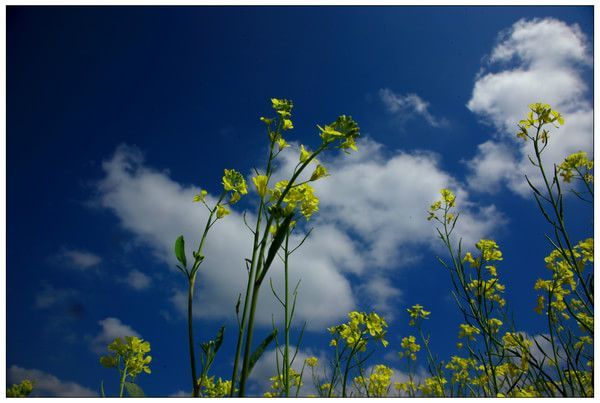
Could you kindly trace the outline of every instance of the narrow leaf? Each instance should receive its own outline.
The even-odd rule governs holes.
[[[174,249],[177,260],[185,267],[187,267],[187,264],[185,252],[185,243],[183,235],[181,235],[176,240]]]
[[[266,273],[283,242],[287,233],[290,224],[294,215],[291,214],[286,216],[282,223],[277,229],[276,233],[272,242],[269,249],[264,265],[263,273],[267,274]]]
[[[268,335],[252,354],[250,358],[248,373],[249,374],[256,363],[260,358],[266,349],[269,345],[275,338],[279,330],[274,329],[272,333]]]
[[[215,354],[216,354],[220,348],[222,344],[223,340],[224,331],[225,327],[223,325],[219,330],[215,339],[214,355]]]
[[[143,391],[139,386],[134,383],[130,382],[125,382],[124,386],[127,392],[128,396],[133,397],[145,397],[145,395]]]

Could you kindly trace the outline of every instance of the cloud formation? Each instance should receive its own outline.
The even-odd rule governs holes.
[[[28,369],[13,365],[7,370],[7,385],[17,384],[26,379],[32,380],[34,388],[30,397],[98,397],[97,393],[90,389],[73,382],[63,381],[55,376],[36,369]]]
[[[427,207],[439,197],[439,188],[452,187],[459,197],[462,213],[459,231],[467,242],[472,242],[494,231],[504,220],[494,206],[479,206],[469,201],[468,192],[457,180],[440,168],[437,156],[427,153],[411,153],[397,152],[386,156],[381,145],[369,139],[359,141],[360,151],[355,155],[340,154],[322,161],[333,175],[315,183],[315,189],[321,201],[319,214],[312,218],[309,225],[315,229],[302,247],[295,252],[291,261],[290,282],[292,287],[301,279],[295,323],[300,324],[307,320],[309,329],[319,329],[334,324],[357,305],[359,297],[367,300],[390,317],[401,292],[389,279],[393,271],[418,259],[424,246],[437,245],[433,226],[425,220]],[[100,205],[113,211],[124,228],[132,233],[168,266],[174,267],[173,242],[181,233],[185,236],[188,252],[199,242],[198,226],[205,222],[208,213],[204,207],[191,202],[197,189],[174,182],[167,173],[154,170],[146,165],[138,149],[121,145],[110,159],[104,162],[105,177],[98,185]],[[235,210],[214,226],[205,245],[205,255],[195,312],[196,317],[234,320],[234,304],[245,288],[246,272],[243,261],[251,252],[251,234],[245,230],[242,214]],[[273,313],[276,319],[282,315],[268,287],[260,293],[257,322],[270,327]],[[289,149],[281,157],[274,181],[284,177],[294,168],[299,152]],[[187,307],[185,289],[173,291],[171,301],[183,314]],[[274,265],[269,274],[276,290],[283,290],[282,265]],[[217,201],[210,193],[206,198],[210,206]],[[291,244],[296,246],[302,235],[293,236]],[[250,212],[246,218],[250,224],[256,219]]]
[[[128,285],[133,289],[139,291],[144,290],[150,287],[152,282],[151,277],[138,270],[134,269],[128,273],[127,277],[122,280],[124,282]]]
[[[59,253],[57,257],[59,261],[69,266],[69,267],[81,270],[85,270],[93,267],[98,265],[102,260],[100,257],[88,251],[83,250],[71,249],[66,249]]]
[[[111,343],[115,338],[119,337],[123,338],[126,336],[130,336],[141,337],[139,333],[134,330],[129,326],[123,323],[117,318],[109,317],[97,322],[102,328],[101,332],[92,339],[90,347],[95,354],[104,354],[107,350],[107,345]]]
[[[443,118],[435,117],[429,110],[430,104],[415,93],[398,94],[387,88],[379,89],[379,96],[387,111],[399,117],[404,121],[412,117],[421,117],[430,125],[437,128],[447,126],[449,122]]]
[[[491,52],[486,65],[476,79],[471,98],[466,107],[497,130],[495,135],[480,144],[475,155],[468,163],[470,174],[468,179],[471,190],[494,193],[500,190],[502,185],[521,195],[531,194],[524,177],[526,173],[535,185],[539,175],[526,157],[533,154],[531,143],[516,139],[517,123],[527,115],[529,103],[546,102],[564,115],[566,124],[559,129],[552,130],[549,144],[543,155],[546,167],[551,168],[553,163],[559,163],[569,154],[580,151],[592,152],[593,130],[593,110],[588,98],[589,86],[584,77],[592,62],[589,43],[577,24],[570,25],[552,18],[521,20],[499,35],[498,42]]]

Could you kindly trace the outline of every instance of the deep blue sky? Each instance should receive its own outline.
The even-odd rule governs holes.
[[[119,226],[119,218],[109,211],[93,206],[95,184],[104,177],[100,162],[111,157],[120,143],[135,145],[143,151],[148,165],[160,170],[168,169],[171,179],[182,184],[200,184],[217,193],[223,167],[233,166],[246,173],[264,157],[265,137],[257,117],[269,113],[269,99],[274,96],[295,100],[293,139],[315,146],[314,123],[328,121],[340,114],[352,114],[364,133],[390,150],[428,150],[441,154],[440,167],[462,181],[467,169],[461,161],[472,156],[478,143],[495,130],[466,108],[484,56],[492,50],[499,33],[521,19],[553,17],[570,24],[577,23],[591,42],[593,35],[593,8],[586,7],[153,7],[7,7],[7,368],[13,365],[40,370],[98,391],[100,379],[108,380],[115,375],[102,368],[88,344],[99,331],[98,320],[116,316],[153,343],[153,376],[139,378],[148,395],[166,395],[189,388],[185,323],[168,303],[170,287],[185,285],[177,273],[153,259],[149,247],[130,244],[131,234]],[[496,236],[505,253],[503,277],[518,325],[533,333],[543,332],[543,321],[532,312],[535,301],[532,285],[538,277],[546,275],[541,259],[549,251],[542,234],[548,230],[533,201],[503,190],[495,195],[474,195],[471,199],[483,205],[494,203],[510,221]],[[394,277],[403,293],[398,309],[399,317],[407,306],[420,302],[434,311],[429,325],[434,350],[444,358],[453,350],[458,312],[440,297],[452,285],[433,255]],[[401,124],[383,109],[377,93],[383,87],[399,93],[416,93],[430,103],[430,113],[450,120],[448,128],[433,128],[417,118]],[[78,271],[63,267],[57,255],[72,249],[89,251],[103,260],[94,270]],[[155,280],[151,289],[135,292],[114,279],[134,267],[151,276],[163,272],[165,289]],[[76,296],[45,310],[34,307],[43,285],[79,291]],[[591,234],[591,209],[581,209],[571,218],[575,229]],[[306,346],[327,351],[326,330],[307,335]],[[397,351],[401,334],[407,332],[405,321],[398,319],[391,325],[390,338]],[[198,337],[205,340],[219,323],[197,321]],[[229,358],[224,357],[216,372],[229,378]],[[167,311],[175,319],[164,321],[160,311]],[[228,341],[231,345],[234,326],[230,322]]]

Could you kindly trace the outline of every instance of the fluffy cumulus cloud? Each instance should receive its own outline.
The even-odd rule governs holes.
[[[146,289],[150,287],[152,282],[151,277],[138,270],[131,270],[128,274],[122,281],[135,290],[141,291]]]
[[[442,127],[448,125],[448,120],[434,116],[430,111],[430,104],[415,93],[402,94],[398,94],[387,88],[379,89],[379,97],[388,112],[401,118],[403,121],[413,117],[418,117],[424,119],[427,123],[433,127]]]
[[[568,154],[579,151],[593,152],[593,108],[588,100],[590,85],[584,78],[592,64],[590,44],[576,24],[570,25],[555,19],[520,20],[500,34],[498,42],[489,55],[488,62],[476,79],[471,98],[466,107],[496,129],[496,134],[478,146],[476,154],[468,163],[471,170],[469,181],[472,189],[489,192],[497,191],[503,183],[518,194],[527,195],[530,191],[524,177],[525,173],[534,181],[537,176],[527,157],[534,153],[531,144],[515,138],[517,123],[528,113],[528,105],[535,102],[546,102],[564,115],[566,124],[559,129],[552,130],[548,147],[544,152],[545,163],[549,168],[554,163],[560,163]]]
[[[17,384],[26,379],[33,381],[33,388],[32,397],[96,397],[99,395],[92,390],[76,383],[61,380],[55,376],[36,369],[28,369],[13,365],[7,370],[7,385]]]
[[[97,322],[101,327],[101,331],[92,339],[90,347],[96,354],[102,354],[106,352],[106,348],[115,338],[129,336],[141,337],[140,334],[133,329],[116,318],[109,317]]]
[[[65,249],[56,256],[56,258],[59,262],[64,264],[72,268],[80,270],[86,270],[98,265],[102,260],[101,258],[93,253],[84,250],[70,249]]]
[[[426,153],[396,153],[386,156],[381,145],[367,139],[359,143],[360,151],[354,155],[343,154],[322,160],[332,175],[315,183],[321,210],[308,224],[315,229],[304,244],[295,252],[291,261],[291,286],[301,280],[295,319],[298,324],[308,321],[308,329],[322,329],[344,319],[347,312],[355,308],[359,297],[389,316],[402,293],[390,280],[393,271],[419,258],[418,250],[427,245],[436,245],[434,227],[425,220],[427,207],[439,197],[439,188],[450,187],[457,191],[463,213],[459,230],[468,243],[494,231],[503,220],[494,206],[478,206],[470,202],[467,190],[450,175],[440,168],[436,156]],[[176,183],[167,174],[147,167],[138,149],[122,146],[104,164],[105,176],[98,186],[100,204],[114,212],[119,218],[122,226],[151,248],[166,265],[174,267],[173,242],[181,233],[185,236],[188,253],[200,241],[198,228],[207,218],[207,210],[201,205],[190,202],[198,189]],[[234,211],[214,226],[205,245],[205,254],[195,313],[200,318],[234,318],[234,306],[239,294],[245,290],[246,272],[244,261],[251,252],[251,233],[245,229],[242,213]],[[281,309],[267,286],[260,294],[257,320],[261,324],[270,326],[273,314],[280,316]],[[294,167],[298,153],[289,149],[283,153],[274,180],[285,177]],[[185,312],[187,295],[182,288],[173,292],[171,300],[181,311]],[[274,265],[270,272],[275,290],[282,290],[282,266]],[[291,241],[292,245],[299,244],[303,234],[296,234]],[[216,198],[209,194],[206,199],[209,205],[216,203]],[[245,218],[250,223],[256,219],[250,212]]]

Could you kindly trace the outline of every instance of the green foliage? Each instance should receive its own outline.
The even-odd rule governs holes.
[[[30,395],[33,389],[33,384],[30,380],[26,379],[21,382],[18,384],[14,384],[6,389],[6,397],[26,397]]]

